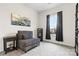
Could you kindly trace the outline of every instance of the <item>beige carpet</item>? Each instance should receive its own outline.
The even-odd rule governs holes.
[[[8,53],[6,54],[3,53],[1,54],[0,55],[5,56],[75,56],[76,55],[74,49],[74,48],[63,46],[55,44],[45,42],[41,42],[40,44],[41,45],[31,50],[26,53],[24,53],[24,52],[20,50],[16,50]]]

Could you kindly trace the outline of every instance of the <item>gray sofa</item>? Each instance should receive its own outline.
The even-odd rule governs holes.
[[[26,52],[31,49],[39,45],[40,43],[40,39],[36,38],[33,38],[33,34],[32,31],[18,31],[17,38],[18,36],[18,41],[17,39],[18,43],[18,47],[22,50]]]

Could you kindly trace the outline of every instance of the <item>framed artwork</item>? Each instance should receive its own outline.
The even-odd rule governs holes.
[[[15,14],[11,13],[11,24],[14,25],[22,26],[26,26],[30,27],[31,26],[31,22],[28,18],[20,16],[20,15]]]

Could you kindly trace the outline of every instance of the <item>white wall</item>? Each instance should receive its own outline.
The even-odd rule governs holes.
[[[3,51],[3,37],[7,35],[11,35],[13,33],[17,33],[18,30],[25,30],[34,31],[34,37],[36,36],[35,33],[36,35],[35,31],[37,27],[38,23],[37,25],[38,16],[37,12],[33,10],[30,8],[29,8],[26,6],[22,4],[0,4],[0,51]],[[11,12],[18,14],[16,15],[21,15],[30,19],[28,20],[31,20],[31,27],[21,26],[11,25]]]
[[[54,14],[60,11],[63,11],[63,36],[64,42],[59,42],[55,41],[52,39],[51,38],[52,42],[54,42],[59,43],[67,45],[72,46],[74,47],[75,43],[75,4],[69,3],[71,4],[66,3],[68,4],[63,4],[55,7],[49,10],[44,11],[40,13],[40,27],[42,27],[44,31],[43,35],[44,33],[43,37],[44,35],[44,39],[45,39],[46,27],[46,15],[50,14]]]

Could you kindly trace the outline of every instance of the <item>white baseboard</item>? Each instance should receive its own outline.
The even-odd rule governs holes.
[[[53,41],[44,39],[44,41],[50,42],[53,43],[62,45],[67,46],[74,48],[75,47],[63,42]]]

